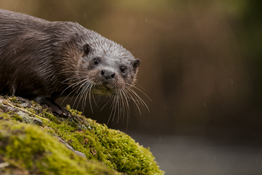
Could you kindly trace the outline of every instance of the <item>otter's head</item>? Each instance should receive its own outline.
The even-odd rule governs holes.
[[[131,53],[120,45],[108,39],[93,31],[88,30],[78,24],[80,34],[76,34],[69,42],[65,44],[65,48],[63,54],[65,65],[65,71],[61,72],[69,73],[64,77],[67,77],[65,81],[67,85],[64,91],[67,90],[68,94],[76,94],[76,99],[83,99],[84,102],[82,106],[84,106],[86,100],[88,99],[92,110],[91,100],[92,101],[91,94],[106,95],[108,96],[106,104],[111,103],[112,110],[109,118],[117,114],[119,115],[123,114],[129,116],[129,102],[133,100],[141,114],[139,105],[144,105],[149,110],[146,104],[133,89],[136,89],[146,95],[144,92],[135,86],[136,78],[140,61],[139,59],[135,59]]]
[[[80,79],[86,79],[90,84],[90,88],[92,85],[92,93],[97,94],[115,94],[124,89],[129,88],[135,84],[136,77],[140,63],[140,59],[135,59],[133,55],[127,50],[120,45],[112,41],[107,39],[96,33],[92,31],[90,32],[86,41],[82,46],[83,51],[81,61],[79,62],[78,69],[80,73],[79,75]]]

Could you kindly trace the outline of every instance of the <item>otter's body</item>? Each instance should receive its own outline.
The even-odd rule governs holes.
[[[121,46],[112,41],[107,39],[93,31],[87,29],[76,23],[68,22],[51,22],[24,14],[12,12],[5,10],[0,10],[0,94],[15,95],[34,100],[43,105],[49,106],[52,110],[61,115],[67,115],[65,110],[61,108],[53,101],[61,95],[63,96],[76,94],[84,96],[91,93],[91,89],[109,89],[110,91],[117,92],[131,86],[135,81],[139,60],[135,59],[131,53]]]

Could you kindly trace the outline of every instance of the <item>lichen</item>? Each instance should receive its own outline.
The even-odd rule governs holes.
[[[27,101],[24,99],[18,98],[11,100],[6,96],[1,105],[0,112],[0,145],[6,145],[0,147],[0,163],[3,156],[5,161],[18,168],[26,171],[46,174],[50,173],[58,174],[62,172],[65,174],[84,174],[88,172],[88,174],[103,174],[100,171],[110,174],[117,174],[116,171],[130,175],[134,174],[145,175],[159,175],[163,174],[154,160],[152,153],[147,149],[141,146],[130,137],[124,133],[117,130],[110,129],[105,125],[98,124],[94,120],[88,119],[81,115],[81,112],[71,109],[67,105],[67,110],[71,111],[72,117],[66,118],[58,117],[52,114],[48,109],[44,109],[36,103]],[[68,149],[61,143],[57,141],[57,137],[62,139],[75,150],[85,154],[87,160],[77,155]],[[34,122],[29,122],[30,124],[23,123],[29,121],[29,117],[42,121],[41,125]],[[3,137],[8,140],[8,144],[1,143]],[[28,115],[19,116],[21,110]],[[6,111],[7,107],[11,109],[11,115]],[[68,168],[73,165],[75,168]],[[21,165],[21,168],[15,165]],[[26,103],[28,105],[22,105]],[[65,171],[60,169],[65,169]],[[1,95],[0,100],[1,103]]]

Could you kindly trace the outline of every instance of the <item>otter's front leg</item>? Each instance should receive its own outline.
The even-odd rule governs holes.
[[[53,99],[49,97],[41,96],[42,97],[38,97],[33,100],[36,101],[38,103],[43,106],[47,106],[51,111],[59,115],[60,116],[65,117],[69,117],[70,115],[70,114],[67,110],[55,103]]]

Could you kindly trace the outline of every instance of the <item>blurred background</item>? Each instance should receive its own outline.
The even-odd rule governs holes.
[[[213,175],[220,174],[262,174],[262,168],[262,68],[262,1],[256,0],[145,0],[99,0],[95,1],[89,0],[4,0],[0,0],[0,8],[20,12],[53,21],[75,21],[87,28],[91,29],[112,40],[119,43],[132,52],[135,57],[141,60],[137,85],[150,97],[151,101],[142,93],[136,91],[146,102],[151,112],[148,112],[145,106],[140,106],[142,116],[134,104],[131,105],[130,120],[127,127],[127,120],[108,120],[111,109],[107,106],[101,111],[104,101],[99,101],[99,107],[94,107],[94,113],[90,111],[89,103],[86,106],[85,115],[101,123],[107,123],[110,128],[119,129],[129,134],[138,142],[151,150],[160,166],[168,175],[207,174]]]

